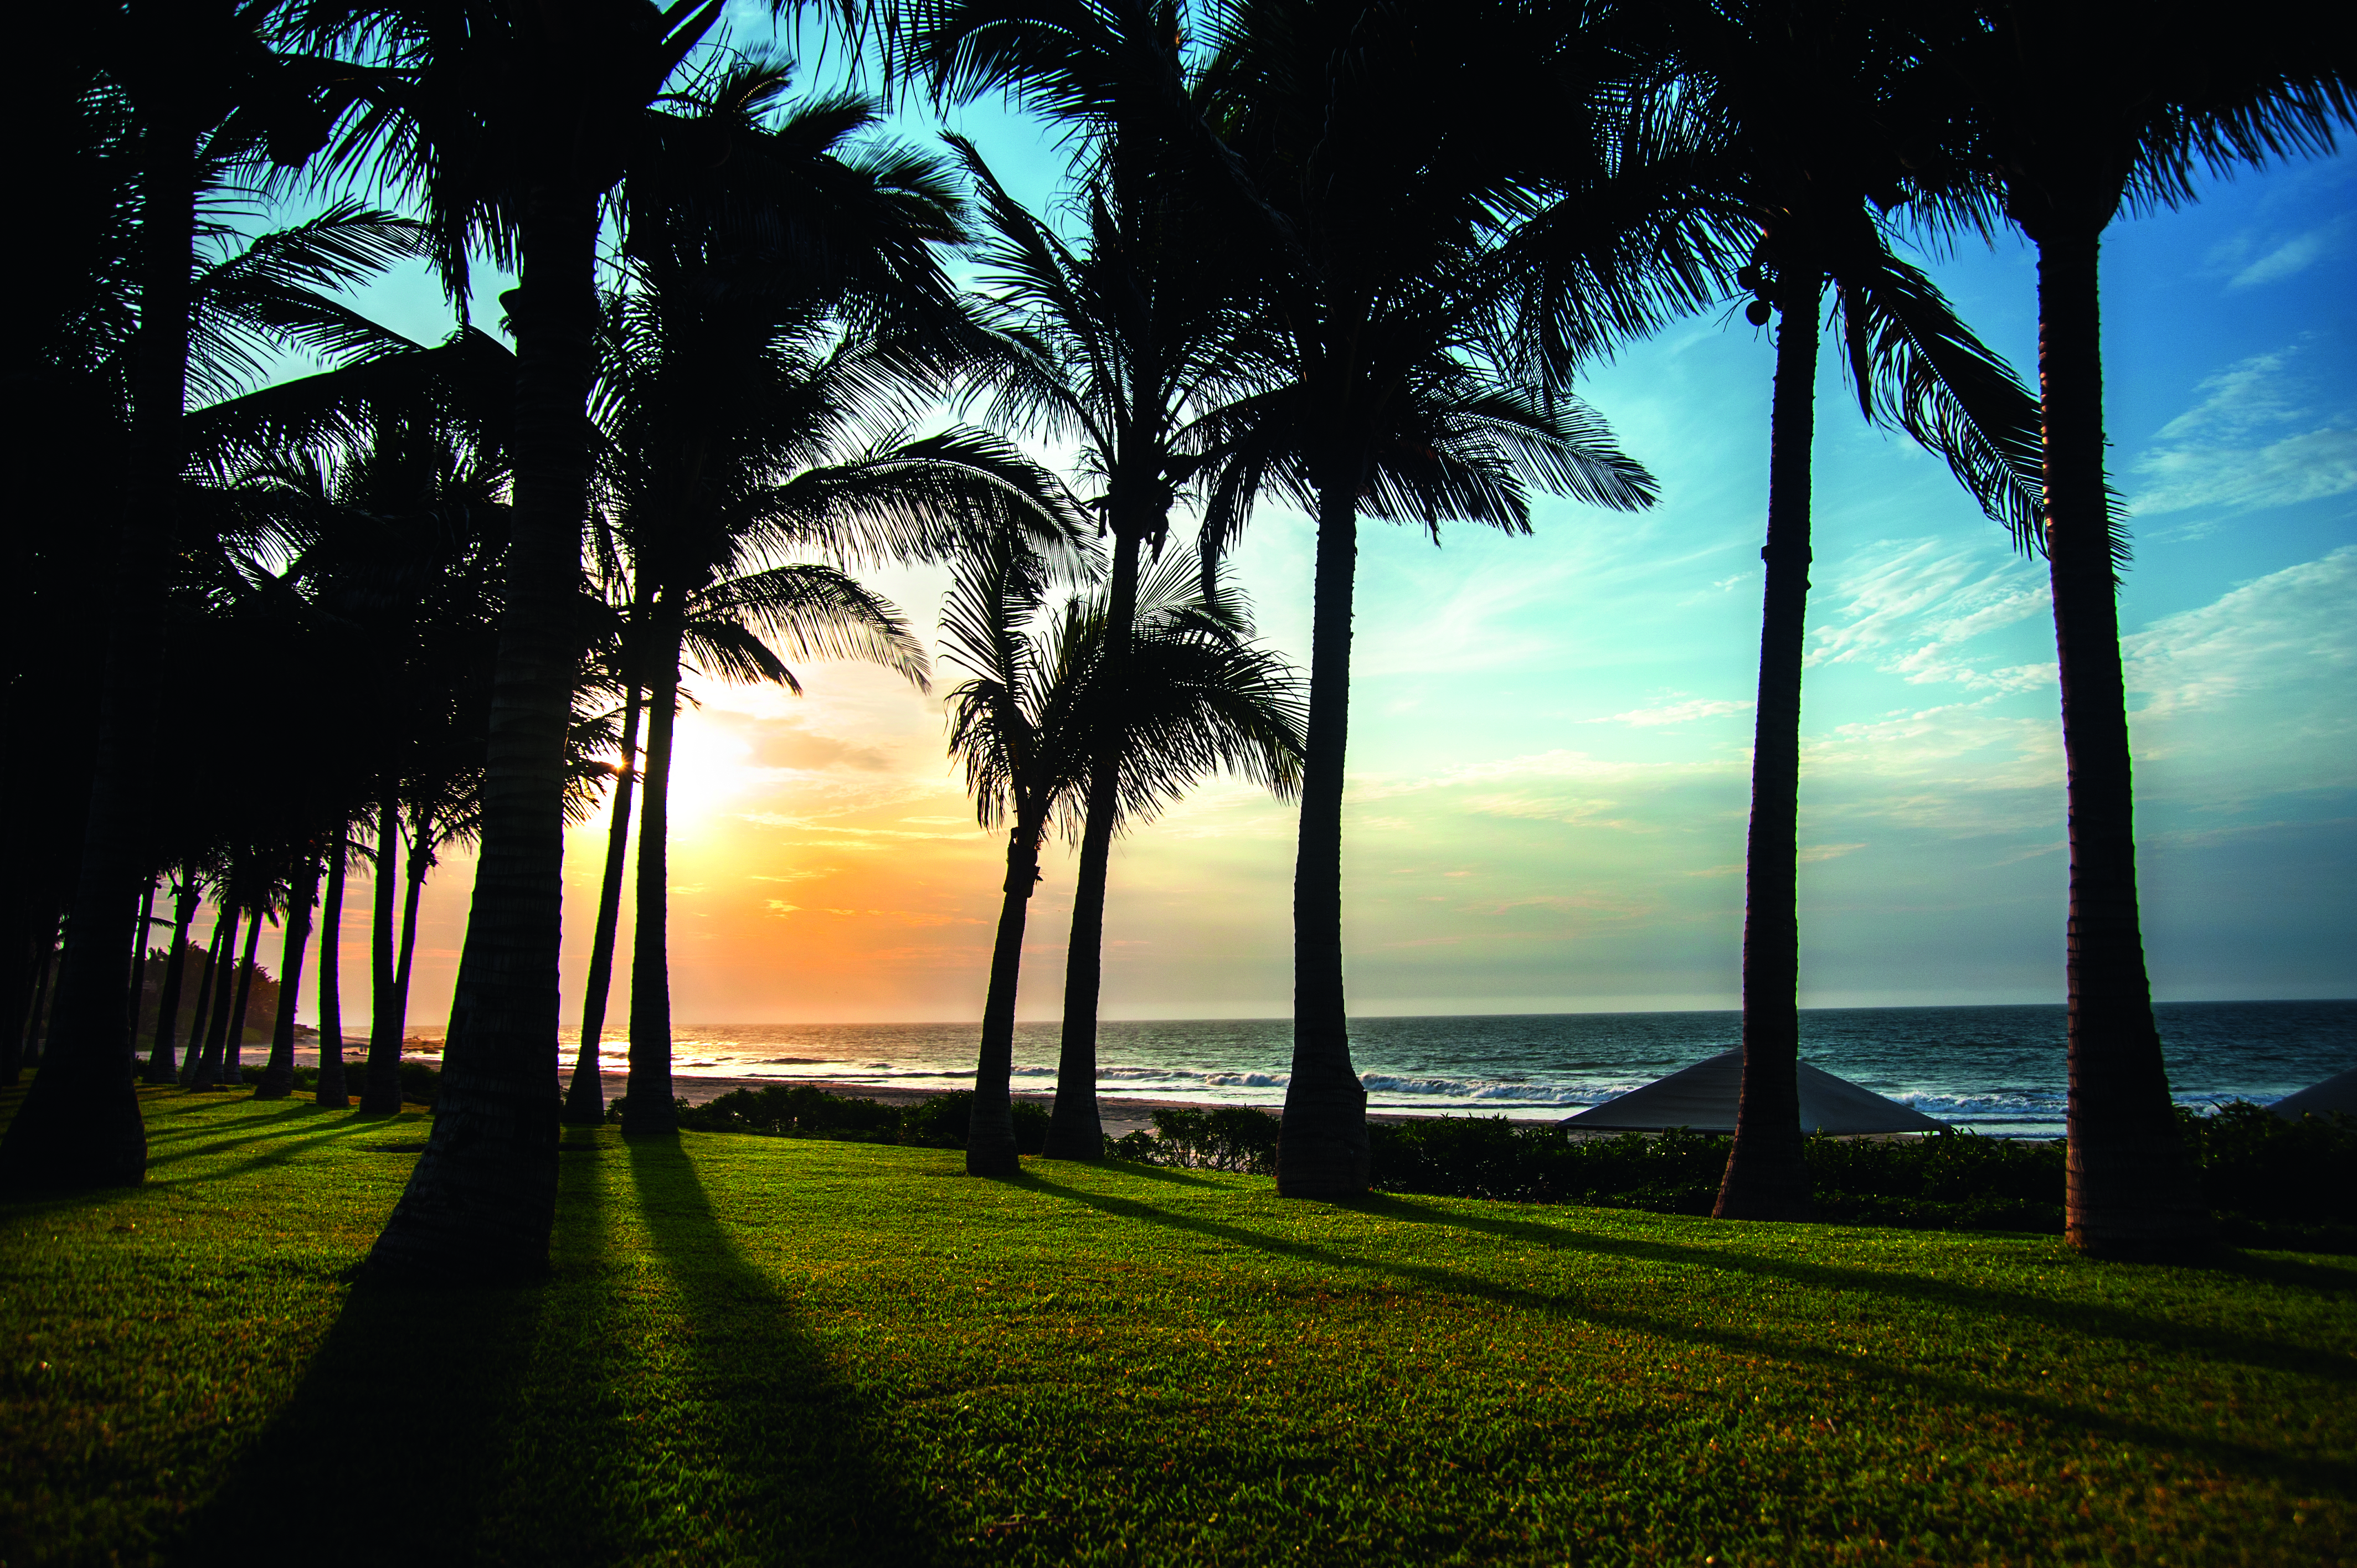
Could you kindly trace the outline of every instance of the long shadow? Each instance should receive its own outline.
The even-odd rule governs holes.
[[[482,1515],[506,1464],[516,1393],[531,1355],[543,1290],[538,1286],[427,1292],[395,1290],[357,1283],[294,1397],[206,1507],[171,1562],[201,1564],[452,1563],[476,1560]]]
[[[1107,1160],[1099,1164],[1095,1168],[1114,1172],[1129,1177],[1181,1186],[1214,1189],[1220,1189],[1222,1185],[1206,1177],[1172,1169],[1123,1161]]]
[[[266,1144],[285,1153],[230,1167],[220,1173],[224,1175],[245,1169],[253,1164],[277,1163],[286,1155],[324,1141],[350,1136],[359,1133],[383,1128],[382,1119],[363,1119],[347,1112],[341,1121],[300,1130],[285,1130],[272,1133],[257,1133],[247,1137],[220,1140],[194,1147],[180,1147],[165,1155],[149,1157],[148,1165],[150,1171],[197,1158],[224,1154],[258,1144]]]
[[[1977,1407],[2150,1447],[2194,1454],[2220,1466],[2263,1477],[2293,1479],[2308,1487],[2357,1497],[2357,1464],[2300,1457],[2251,1444],[2117,1417],[2088,1406],[1994,1388],[1975,1380],[1731,1327],[1715,1327],[1598,1305],[1570,1293],[1556,1294],[1521,1288],[1441,1266],[1384,1261],[1267,1235],[1242,1226],[1166,1211],[1147,1203],[1080,1190],[1047,1180],[1029,1168],[1008,1182],[1105,1212],[1330,1268],[1378,1273],[1550,1317],[1565,1317],[1703,1347],[1743,1358],[1764,1356],[1881,1383],[1920,1403],[1927,1395],[1952,1405]],[[1350,1208],[1405,1219],[1390,1200],[1374,1198]],[[1710,1254],[1688,1260],[1678,1248],[1656,1246],[1663,1261],[1712,1263]]]
[[[1584,1231],[1565,1224],[1470,1214],[1387,1195],[1349,1204],[1358,1211],[1410,1223],[1437,1225],[1479,1232],[1555,1251],[1582,1252],[1728,1271],[1817,1288],[1921,1301],[1949,1309],[2031,1319],[2069,1331],[2200,1353],[2244,1364],[2344,1382],[2357,1381],[2357,1362],[2231,1331],[2188,1326],[2097,1303],[2076,1302],[1905,1274],[1749,1253],[1710,1247],[1650,1241]]]
[[[661,1265],[685,1303],[691,1323],[682,1343],[692,1402],[706,1414],[697,1432],[699,1462],[708,1467],[705,1530],[720,1537],[706,1552],[684,1545],[686,1555],[857,1564],[931,1563],[941,1553],[922,1522],[929,1510],[923,1500],[890,1482],[879,1463],[878,1423],[862,1396],[829,1362],[777,1283],[742,1252],[716,1213],[692,1161],[674,1135],[627,1139],[640,1208]]]
[[[575,1522],[544,1494],[564,1493],[589,1443],[561,1424],[575,1422],[585,1389],[570,1345],[548,1346],[551,1300],[572,1278],[602,1273],[603,1205],[596,1189],[569,1180],[559,1211],[551,1280],[528,1285],[420,1290],[356,1283],[293,1397],[247,1451],[167,1558],[175,1564],[417,1564],[486,1561],[579,1563],[564,1530],[539,1527]],[[595,1161],[569,1161],[559,1169],[568,1177]]]

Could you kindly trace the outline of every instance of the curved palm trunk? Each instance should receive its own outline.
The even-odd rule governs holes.
[[[432,870],[434,837],[431,811],[420,810],[414,826],[414,834],[408,852],[400,940],[394,974],[394,992],[401,1029],[405,1034],[406,1009],[411,988],[419,907],[423,886]]]
[[[1295,890],[1296,1004],[1294,1051],[1279,1138],[1277,1185],[1281,1196],[1318,1198],[1344,1197],[1365,1192],[1370,1177],[1370,1150],[1365,1121],[1365,1092],[1351,1059],[1344,988],[1341,924],[1341,826],[1355,561],[1356,484],[1321,483],[1314,594],[1311,674]]]
[[[130,496],[117,519],[91,790],[68,929],[74,934],[60,961],[40,1073],[0,1140],[0,1189],[70,1189],[139,1184],[145,1177],[146,1146],[124,993],[124,892],[139,875],[138,846],[148,808],[152,700],[166,575],[174,540],[184,454],[183,427],[198,166],[196,131],[160,86],[155,102],[143,103],[140,311],[133,353],[134,472]],[[175,24],[169,8],[159,7],[136,28],[160,51]],[[151,82],[169,77],[150,62]]]
[[[1096,1090],[1098,1016],[1102,982],[1104,903],[1109,875],[1110,850],[1118,811],[1125,695],[1123,687],[1135,623],[1142,537],[1136,531],[1117,527],[1102,674],[1103,698],[1086,804],[1067,965],[1057,1086],[1044,1155],[1055,1158],[1093,1160],[1103,1157],[1103,1135]]]
[[[1797,808],[1805,616],[1811,560],[1811,452],[1822,281],[1816,272],[1796,272],[1783,280],[1773,401],[1766,567],[1755,736],[1752,808],[1748,839],[1743,975],[1742,1075],[1735,1136],[1714,1213],[1723,1219],[1801,1219],[1811,1214],[1811,1187],[1797,1099]]]
[[[2068,779],[2071,894],[2067,951],[2069,1078],[2066,1235],[2076,1248],[2096,1256],[2149,1258],[2196,1256],[2212,1244],[2213,1224],[2177,1128],[2152,1008],[2141,939],[2135,854],[2132,772],[2103,468],[2102,373],[2096,234],[2040,237],[2040,370],[2043,403],[2048,534]]]
[[[224,968],[222,955],[227,950],[224,942],[231,928],[233,918],[225,907],[217,910],[215,929],[204,954],[204,967],[200,977],[185,1057],[179,1071],[179,1082],[183,1088],[193,1087],[206,1045],[210,1037],[210,1009],[216,983]]]
[[[140,1026],[144,1021],[145,972],[148,961],[147,943],[153,922],[155,883],[152,878],[140,894],[135,918],[135,932],[128,983],[129,999],[126,1015],[132,1051],[135,1059]]]
[[[237,971],[233,1007],[224,1038],[221,1080],[223,1087],[233,1089],[243,1086],[242,1052],[244,1030],[248,1027],[251,987],[255,969],[259,940],[264,921],[264,912],[257,908],[251,915],[246,931],[243,954]]]
[[[372,888],[371,1029],[360,1109],[362,1115],[387,1116],[398,1114],[402,1102],[399,1080],[399,1056],[404,1018],[398,993],[395,955],[395,909],[400,882],[400,828],[396,794],[389,779],[381,797]]]
[[[199,900],[195,875],[184,867],[181,880],[176,891],[172,941],[161,988],[156,1037],[145,1076],[149,1084],[167,1085],[176,1081],[178,1074],[177,1053],[178,1014],[185,980],[188,932]]]
[[[37,991],[36,920],[27,917],[30,899],[13,890],[0,904],[0,1087],[12,1087],[19,1081],[32,1001]]]
[[[649,732],[640,812],[630,1023],[629,1075],[622,1124],[625,1133],[670,1133],[677,1130],[672,1082],[672,1042],[667,958],[667,792],[677,705],[680,633],[667,627],[650,650],[656,674],[649,693]]]
[[[624,767],[617,782],[585,997],[583,1020],[577,1054],[562,1118],[568,1124],[593,1125],[603,1122],[605,1109],[598,1054],[609,994],[623,875],[627,865],[630,813],[634,801],[638,769],[637,743],[641,705],[640,687],[634,681],[628,689],[621,748]]]
[[[1011,1110],[1012,1047],[1022,950],[1029,899],[1039,879],[1039,844],[1046,824],[1019,816],[1009,838],[1001,914],[996,929],[980,1043],[966,1155],[968,1175],[996,1177],[1015,1175],[1020,1166]]]
[[[244,916],[233,907],[224,906],[217,929],[217,954],[210,974],[211,1006],[206,1024],[201,1055],[197,1059],[188,1087],[200,1091],[221,1088],[225,1036],[230,1026],[230,1005],[234,985],[233,958],[239,924]]]
[[[350,1104],[344,1059],[339,993],[341,919],[349,849],[344,833],[339,830],[333,844],[321,914],[318,992],[319,1072],[314,1102],[328,1108],[346,1108]]]
[[[458,972],[432,1137],[370,1259],[372,1270],[443,1280],[531,1277],[545,1269],[557,1186],[558,1028],[565,735],[580,648],[576,600],[587,504],[587,405],[596,306],[597,193],[567,177],[575,150],[553,48],[536,85],[559,129],[530,151],[521,226],[522,282],[507,298],[519,338],[511,546],[490,725],[478,879]]]
[[[40,1048],[46,1034],[46,1017],[51,996],[51,983],[59,953],[58,938],[53,918],[48,936],[38,959],[28,1008],[25,1018],[20,1062],[23,1067],[38,1067],[40,1058]]]
[[[311,912],[318,892],[321,870],[316,858],[310,862],[303,881],[291,887],[283,950],[278,1003],[273,1026],[272,1049],[254,1097],[263,1100],[285,1098],[292,1092],[294,1074],[294,1035],[298,988],[311,927]]]

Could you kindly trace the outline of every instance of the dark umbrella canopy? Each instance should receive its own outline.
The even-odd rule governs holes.
[[[2287,1120],[2297,1121],[2306,1114],[2323,1116],[2337,1112],[2357,1116],[2357,1069],[2352,1069],[2276,1101],[2270,1108],[2274,1113]]]
[[[1742,1051],[1732,1048],[1564,1120],[1563,1126],[1598,1131],[1657,1131],[1677,1126],[1707,1133],[1733,1132],[1741,1084]],[[1797,1068],[1801,1125],[1804,1132],[1836,1135],[1947,1131],[1946,1125],[1918,1112],[1803,1062]]]

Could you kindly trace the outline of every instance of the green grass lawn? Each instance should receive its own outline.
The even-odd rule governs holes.
[[[1436,1562],[2341,1562],[2357,1555],[2357,1262],[2253,1254],[2209,1272],[2082,1262],[2051,1239],[1736,1224],[1618,1211],[1416,1198],[1339,1207],[1278,1201],[1265,1179],[1029,1161],[1013,1183],[969,1180],[955,1152],[801,1140],[568,1131],[553,1278],[534,1289],[396,1293],[347,1283],[411,1168],[425,1121],[370,1122],[298,1103],[148,1090],[152,1176],[139,1191],[0,1206],[0,1560],[108,1563]]]

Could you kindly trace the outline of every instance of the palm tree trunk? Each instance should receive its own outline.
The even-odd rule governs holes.
[[[2068,781],[2071,874],[2067,956],[2069,1079],[2066,1234],[2075,1248],[2096,1256],[2158,1259],[2199,1255],[2213,1244],[2214,1227],[2177,1126],[2151,1004],[2140,930],[2133,820],[2133,782],[2104,480],[2097,234],[2068,232],[2040,237],[2040,370],[2043,404],[2048,535]]]
[[[1742,1073],[1735,1136],[1714,1212],[1718,1218],[1787,1220],[1809,1218],[1812,1195],[1797,1098],[1798,1020],[1797,809],[1805,618],[1811,561],[1811,457],[1822,280],[1815,269],[1794,269],[1780,281],[1780,321],[1773,400],[1766,567],[1755,732],[1752,808],[1748,842],[1743,975]]]
[[[147,960],[147,942],[152,927],[155,888],[155,880],[151,877],[139,897],[135,918],[135,933],[128,982],[129,1000],[127,1010],[127,1024],[131,1047],[135,1058],[145,1009],[145,983]]]
[[[0,897],[0,1087],[13,1087],[19,1081],[24,1060],[23,1050],[38,966],[28,891],[20,886],[10,886]]]
[[[219,1089],[226,1031],[229,1026],[231,995],[234,988],[232,961],[242,912],[225,899],[217,925],[215,959],[208,976],[210,989],[210,1012],[206,1020],[202,1050],[191,1072],[188,1087],[200,1091]]]
[[[168,72],[153,67],[143,74],[157,86],[151,101],[138,105],[146,123],[140,156],[142,250],[138,324],[132,351],[134,474],[116,527],[90,795],[69,927],[72,935],[59,966],[41,1072],[0,1140],[0,1189],[71,1189],[139,1184],[145,1177],[146,1147],[123,988],[124,894],[138,875],[139,846],[152,802],[148,744],[167,568],[174,544],[184,452],[183,430],[198,166],[196,133],[170,95],[177,83]],[[136,28],[150,48],[168,51],[174,8],[158,6]]]
[[[310,931],[312,908],[319,890],[320,868],[317,858],[312,858],[301,881],[290,887],[277,1007],[274,1020],[271,1053],[254,1097],[263,1100],[284,1098],[292,1092],[294,1069],[294,1032],[300,976]]]
[[[1009,837],[1002,906],[994,947],[971,1111],[966,1164],[968,1175],[996,1177],[1015,1175],[1019,1167],[1011,1109],[1012,1049],[1022,949],[1029,899],[1038,881],[1039,846],[1045,824],[1019,816]]]
[[[204,954],[204,967],[200,975],[188,1040],[179,1073],[179,1084],[184,1088],[193,1087],[210,1033],[210,1010],[217,979],[223,971],[221,955],[226,950],[224,944],[233,918],[225,906],[217,908],[215,928]]]
[[[400,826],[396,790],[389,778],[381,793],[372,890],[371,1024],[369,1047],[359,1110],[365,1116],[398,1115],[402,1103],[399,1079],[401,1036],[405,1020],[399,1004],[395,967],[395,913],[400,875]]]
[[[54,918],[50,923],[51,929],[39,958],[31,999],[25,1024],[25,1040],[21,1058],[24,1067],[38,1067],[46,1037],[48,1013],[54,999],[52,984],[61,949]]]
[[[1102,982],[1104,903],[1109,875],[1110,849],[1118,813],[1123,720],[1127,713],[1124,682],[1135,619],[1141,532],[1117,524],[1102,675],[1103,703],[1100,710],[1078,868],[1064,998],[1057,1087],[1044,1154],[1052,1158],[1095,1160],[1103,1157],[1103,1136],[1096,1090],[1098,1017]]]
[[[184,987],[188,933],[199,902],[198,883],[191,867],[184,866],[176,890],[172,942],[161,990],[154,1048],[145,1076],[148,1084],[172,1084],[178,1077],[177,1039],[178,1004]]]
[[[428,878],[433,864],[434,833],[431,811],[421,807],[414,822],[414,832],[408,851],[400,939],[394,975],[394,989],[403,1028],[405,1033],[406,1006],[410,993],[419,905],[424,883]]]
[[[1295,887],[1296,1004],[1294,1052],[1279,1139],[1277,1185],[1281,1196],[1318,1198],[1347,1197],[1365,1192],[1370,1177],[1370,1150],[1365,1121],[1365,1092],[1351,1063],[1345,1002],[1341,928],[1341,830],[1354,585],[1357,482],[1321,482],[1314,587],[1311,674]]]
[[[319,1070],[314,1102],[328,1108],[345,1108],[350,1104],[344,1063],[339,988],[341,918],[349,850],[345,831],[339,828],[331,848],[326,891],[321,913],[318,992]]]
[[[252,911],[246,931],[243,955],[236,974],[235,997],[229,1026],[225,1033],[221,1075],[222,1086],[231,1089],[242,1087],[242,1038],[249,1023],[249,1010],[252,981],[255,971],[259,940],[266,914],[259,908]]]
[[[605,1112],[599,1050],[610,987],[623,875],[627,865],[630,813],[634,800],[638,768],[637,742],[641,706],[640,685],[634,681],[629,686],[621,746],[623,768],[617,780],[591,956],[586,985],[584,1014],[576,1060],[561,1119],[568,1124],[593,1125],[603,1122]]]
[[[640,812],[630,1023],[629,1074],[622,1123],[624,1133],[672,1133],[677,1129],[672,1083],[672,1030],[667,961],[667,788],[675,725],[681,641],[678,630],[667,623],[651,638],[653,680],[649,692],[649,732]]]
[[[525,1279],[545,1269],[557,1187],[558,1031],[565,736],[580,646],[576,604],[587,502],[587,408],[596,299],[597,191],[572,177],[577,114],[565,113],[556,48],[538,64],[548,129],[527,153],[520,240],[522,281],[506,299],[519,340],[511,546],[490,726],[478,875],[455,993],[432,1136],[370,1261],[379,1273],[427,1278]]]

